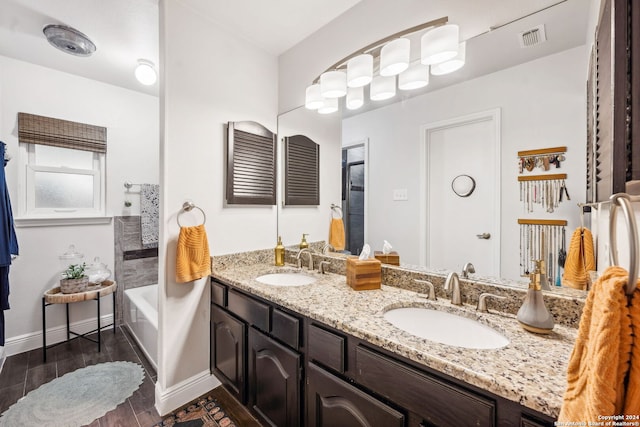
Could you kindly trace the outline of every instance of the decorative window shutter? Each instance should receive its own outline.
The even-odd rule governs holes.
[[[285,205],[319,205],[319,145],[304,135],[296,135],[285,138]]]
[[[19,112],[18,115],[18,135],[20,143],[26,143],[37,144],[102,153],[106,153],[107,131],[106,127],[98,126],[65,120]]]
[[[227,175],[226,198],[228,204],[276,205],[276,135],[258,123],[247,121],[228,123],[227,154]]]

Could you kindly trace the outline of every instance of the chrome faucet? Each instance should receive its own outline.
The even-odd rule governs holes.
[[[506,299],[506,297],[493,294],[489,293],[481,293],[479,297],[478,302],[476,309],[477,311],[484,312],[488,312],[488,310],[486,300],[487,298]]]
[[[296,256],[296,257],[298,268],[302,268],[302,261],[301,256],[304,252],[308,254],[309,262],[309,270],[313,270],[314,269],[313,258],[311,250],[308,248],[302,248],[304,249],[300,249]]]
[[[475,268],[472,263],[468,262],[463,266],[462,275],[463,278],[468,278],[469,273],[475,273]]]
[[[451,304],[456,305],[462,305],[461,301],[460,288],[459,275],[455,272],[450,272],[445,281],[444,287],[445,293],[451,290],[452,294],[451,299]]]

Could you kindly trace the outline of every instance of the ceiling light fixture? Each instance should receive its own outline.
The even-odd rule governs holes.
[[[96,50],[95,44],[83,33],[71,27],[63,25],[51,24],[43,27],[43,32],[49,43],[53,46],[66,53],[76,56],[87,57],[93,54]]]
[[[149,86],[155,84],[157,80],[157,74],[153,62],[143,59],[139,59],[138,64],[135,70],[135,77],[141,84]]]
[[[370,84],[369,96],[371,100],[377,101],[392,98],[396,93],[396,74],[399,90],[411,90],[429,85],[429,64],[433,75],[443,74],[454,71],[464,65],[465,57],[465,45],[459,43],[459,29],[457,25],[449,24],[446,16],[401,31],[379,40],[360,49],[331,66],[308,86],[305,93],[305,107],[309,109],[317,109],[319,113],[328,114],[339,109],[338,99],[346,95],[345,107],[351,110],[359,108],[364,104],[364,86]],[[409,35],[425,31],[420,38],[421,44],[420,57],[412,61]],[[434,64],[441,64],[437,69]]]

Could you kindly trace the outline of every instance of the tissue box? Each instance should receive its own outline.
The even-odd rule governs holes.
[[[399,258],[399,254],[395,251],[392,251],[388,254],[384,254],[380,251],[375,251],[374,254],[375,258],[381,261],[381,263],[399,266],[400,264]]]
[[[379,289],[381,284],[381,262],[376,259],[359,260],[358,257],[348,257],[346,264],[346,279],[349,286],[355,290],[366,290]]]

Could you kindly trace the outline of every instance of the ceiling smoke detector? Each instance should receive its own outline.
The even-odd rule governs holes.
[[[518,34],[518,38],[521,49],[522,48],[535,46],[542,43],[546,41],[546,36],[544,23],[533,28]]]
[[[74,28],[63,25],[50,24],[44,27],[43,32],[49,43],[53,46],[67,53],[77,56],[88,57],[96,50],[95,44],[84,34]]]

